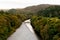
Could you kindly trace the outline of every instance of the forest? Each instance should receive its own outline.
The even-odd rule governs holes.
[[[5,12],[1,10],[0,13],[0,40],[7,40],[7,39],[11,34],[15,32],[17,28],[19,28],[23,21],[28,19],[26,15],[24,14],[15,14],[17,13],[13,14],[11,11],[11,13],[9,12]]]
[[[42,40],[60,40],[60,6],[51,6],[43,10],[41,10],[37,12],[37,16],[32,16],[31,19],[31,25],[32,25],[34,29],[37,34],[37,36],[38,34],[41,39]]]
[[[37,5],[39,6],[26,7],[28,8],[20,9],[10,9],[6,11],[4,10],[0,10],[0,40],[7,40],[8,37],[15,32],[17,28],[19,28],[23,21],[24,22],[26,20],[31,19],[30,22],[31,20],[31,24],[34,30],[39,37],[43,40],[60,40],[60,6],[58,5],[44,5],[44,7],[41,6],[43,5]]]

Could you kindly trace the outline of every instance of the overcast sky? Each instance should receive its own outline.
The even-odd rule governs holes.
[[[4,9],[17,8],[23,8],[29,6],[41,4],[56,4],[60,5],[60,1],[58,0],[0,0],[0,9]]]

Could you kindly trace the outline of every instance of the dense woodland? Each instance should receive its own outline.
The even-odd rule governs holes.
[[[31,23],[35,31],[39,36],[41,39],[42,40],[60,40],[60,6],[51,6],[45,9],[43,9],[37,12],[37,15],[32,17],[31,19]]]
[[[11,11],[11,13],[9,12],[5,12],[1,10],[0,13],[0,40],[7,40],[7,39],[12,33],[16,31],[17,28],[19,28],[23,21],[27,20],[27,18],[28,20],[27,15],[23,14],[15,14],[17,13],[13,14]]]
[[[11,34],[15,32],[17,28],[19,28],[22,23],[23,22],[28,19],[31,19],[31,24],[33,28],[37,34],[40,38],[40,39],[45,40],[60,40],[60,6],[58,5],[36,5],[38,6],[33,6],[22,9],[14,9],[4,10],[0,10],[0,40],[7,40],[7,39]]]

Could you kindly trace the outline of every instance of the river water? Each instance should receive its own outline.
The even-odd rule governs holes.
[[[17,31],[13,33],[7,40],[39,40],[32,27],[30,23],[30,20],[25,20],[27,21],[24,21],[20,27],[16,30]]]

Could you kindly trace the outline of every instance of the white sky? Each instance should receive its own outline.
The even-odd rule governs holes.
[[[41,4],[56,4],[60,5],[60,1],[58,0],[0,0],[0,9],[4,9],[17,8],[23,8],[29,6]]]

